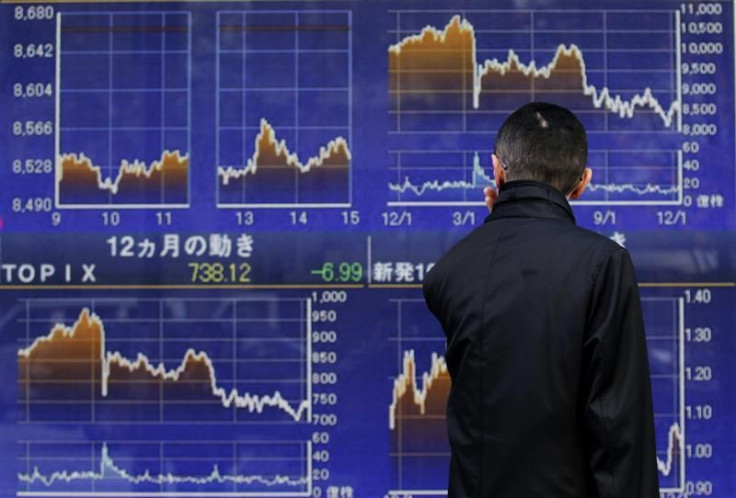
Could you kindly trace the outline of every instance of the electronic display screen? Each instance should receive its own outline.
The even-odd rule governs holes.
[[[578,224],[611,238],[631,251],[640,286],[652,378],[661,497],[736,497],[736,167],[734,9],[733,2],[677,1],[326,1],[295,2],[0,2],[0,373],[0,496],[420,498],[447,495],[449,452],[444,417],[450,381],[444,359],[445,335],[422,301],[421,282],[438,257],[486,218],[482,189],[494,183],[491,161],[496,131],[509,112],[532,100],[552,102],[571,108],[586,126],[593,180],[583,197],[572,204]]]

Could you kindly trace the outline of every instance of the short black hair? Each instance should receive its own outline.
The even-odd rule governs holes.
[[[554,104],[539,102],[533,102],[523,106],[512,113],[504,122],[498,132],[495,145],[495,152],[505,168],[507,180],[535,180],[548,183],[566,195],[573,190],[583,174],[587,161],[587,139],[585,130],[579,119],[568,109]]]

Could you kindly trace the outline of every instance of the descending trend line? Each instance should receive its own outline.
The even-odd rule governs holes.
[[[475,29],[468,20],[456,15],[449,22],[442,31],[432,26],[427,26],[418,34],[408,36],[397,43],[390,46],[389,51],[391,68],[399,72],[407,65],[401,61],[402,57],[420,56],[423,51],[452,52],[454,48],[464,51],[466,47],[470,47],[470,66],[472,85],[473,107],[479,109],[484,78],[490,78],[495,75],[503,76],[512,71],[517,71],[527,77],[548,79],[556,71],[569,72],[568,66],[580,72],[582,93],[590,99],[595,108],[607,110],[623,118],[632,118],[639,108],[646,108],[654,112],[663,122],[665,127],[670,127],[680,110],[680,103],[676,99],[666,108],[660,103],[649,87],[629,99],[614,94],[606,87],[599,89],[588,82],[587,68],[582,50],[575,44],[559,45],[553,58],[549,64],[540,66],[534,61],[524,64],[516,52],[510,48],[505,62],[495,59],[478,62]]]
[[[267,407],[280,409],[296,421],[300,421],[309,408],[309,400],[302,400],[295,409],[277,390],[271,395],[260,396],[247,393],[240,393],[235,387],[229,391],[219,386],[214,366],[208,355],[204,351],[197,352],[193,349],[188,349],[179,365],[172,369],[167,369],[163,363],[154,366],[146,356],[139,352],[135,360],[126,359],[120,352],[106,352],[104,326],[100,317],[84,308],[76,322],[70,328],[60,324],[55,325],[48,335],[36,338],[31,345],[18,351],[19,361],[21,369],[25,366],[30,374],[31,364],[36,356],[43,358],[54,357],[59,349],[79,362],[101,362],[100,377],[101,395],[108,398],[108,390],[114,376],[125,376],[157,382],[169,381],[174,382],[199,376],[197,380],[208,385],[210,394],[218,399],[225,408],[234,407],[246,409],[250,412],[261,413]],[[79,377],[89,380],[89,373]],[[93,366],[90,371],[96,372]]]
[[[100,481],[116,479],[121,479],[135,485],[144,483],[160,485],[167,484],[223,484],[227,483],[238,484],[258,484],[270,487],[282,485],[295,487],[308,484],[308,479],[304,477],[294,478],[283,475],[277,475],[270,477],[254,475],[222,474],[217,465],[213,465],[211,472],[207,475],[199,477],[193,476],[181,476],[170,473],[160,474],[153,474],[147,469],[142,474],[133,474],[118,466],[109,454],[107,445],[105,442],[102,447],[99,469],[87,471],[66,471],[54,472],[48,475],[43,474],[38,467],[34,467],[32,473],[18,473],[19,481],[29,484],[40,483],[49,488],[57,482],[70,483],[76,481]]]
[[[107,396],[110,374],[110,365],[116,365],[133,373],[140,371],[145,371],[152,377],[164,380],[178,381],[189,369],[193,363],[205,363],[209,376],[210,386],[212,395],[220,399],[223,407],[228,408],[232,406],[247,409],[251,412],[262,413],[265,407],[276,407],[286,412],[296,421],[300,420],[309,403],[303,400],[297,409],[293,408],[277,390],[273,395],[259,396],[247,393],[241,394],[234,388],[229,391],[217,385],[217,379],[212,361],[204,351],[196,352],[190,348],[186,352],[182,361],[176,368],[169,370],[161,363],[154,367],[145,355],[139,353],[136,360],[132,361],[122,356],[119,352],[107,353],[103,364],[102,379],[102,395]]]
[[[419,185],[414,184],[409,177],[405,177],[403,182],[399,183],[389,183],[389,190],[393,192],[404,194],[409,191],[418,197],[423,196],[426,192],[431,191],[442,192],[448,190],[470,190],[479,189],[489,185],[495,186],[495,181],[485,173],[480,163],[479,153],[475,152],[473,160],[472,178],[470,181],[464,180],[448,180],[444,181],[436,180],[427,181]]]
[[[351,154],[346,140],[342,137],[338,137],[328,142],[326,146],[320,147],[318,155],[310,158],[305,162],[300,161],[297,153],[290,151],[284,139],[278,140],[274,127],[263,117],[260,123],[260,130],[255,139],[255,148],[245,167],[223,166],[218,167],[218,174],[223,185],[227,185],[230,181],[244,177],[249,174],[256,174],[259,169],[272,168],[292,168],[301,173],[307,173],[316,168],[330,166],[337,168],[347,169],[351,158]]]
[[[426,406],[429,395],[436,382],[442,379],[449,381],[449,373],[444,358],[433,352],[431,356],[431,365],[429,371],[422,374],[420,388],[417,384],[415,355],[414,350],[409,350],[404,353],[403,362],[403,369],[401,373],[394,381],[392,402],[389,407],[389,426],[391,430],[395,429],[400,402],[405,396],[409,397],[408,401],[418,407],[420,415],[426,412]]]

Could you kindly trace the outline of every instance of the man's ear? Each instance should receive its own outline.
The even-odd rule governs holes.
[[[586,167],[581,178],[575,187],[569,195],[569,199],[578,199],[582,195],[586,188],[589,184],[592,178],[592,169]]]
[[[498,157],[494,154],[492,154],[492,161],[495,181],[496,183],[496,188],[499,189],[506,181],[506,172],[501,162]]]

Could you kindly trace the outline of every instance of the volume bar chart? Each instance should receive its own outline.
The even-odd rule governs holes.
[[[511,12],[493,10],[447,11],[394,10],[395,26],[389,32],[396,41],[388,47],[389,73],[389,111],[392,141],[388,189],[390,206],[483,206],[478,189],[493,183],[490,159],[493,137],[505,117],[516,107],[533,100],[557,103],[574,111],[587,129],[589,144],[589,164],[595,175],[582,204],[606,206],[682,206],[684,197],[683,160],[679,147],[682,139],[681,40],[680,12],[676,11],[647,11],[647,15],[632,19],[636,12],[619,10],[553,11],[522,10]],[[455,145],[451,150],[442,146],[447,140]],[[604,27],[590,32],[592,25]]]
[[[55,200],[57,207],[65,209],[126,208],[181,208],[189,206],[191,49],[189,14],[180,12],[112,13],[75,12],[59,14],[56,19],[56,177]]]
[[[344,11],[277,11],[239,12],[222,11],[218,13],[217,62],[217,162],[216,175],[218,208],[346,207],[352,204],[352,13]]]

